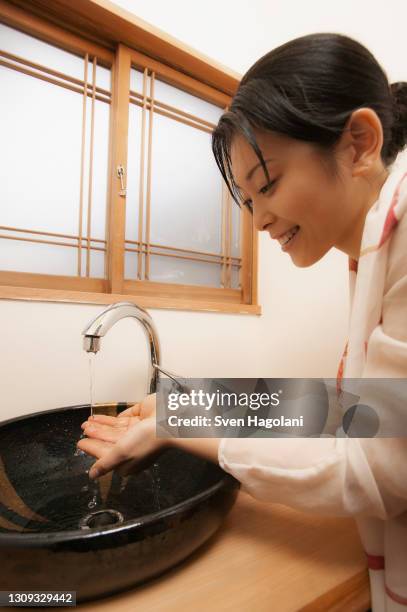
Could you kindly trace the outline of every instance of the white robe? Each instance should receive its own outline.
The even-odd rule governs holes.
[[[369,571],[373,612],[398,612],[407,610],[407,437],[387,437],[364,438],[327,437],[321,438],[252,439],[225,438],[221,440],[218,457],[220,466],[240,481],[244,490],[260,500],[284,504],[303,511],[324,515],[355,517],[366,554]],[[342,378],[407,378],[407,170],[394,166],[381,189],[379,197],[366,216],[358,262],[349,259],[351,305],[349,327],[349,338],[338,372],[339,385]],[[388,405],[376,407],[381,419],[392,418]],[[403,400],[398,405],[404,414]]]

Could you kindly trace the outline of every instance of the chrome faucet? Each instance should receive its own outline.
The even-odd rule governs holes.
[[[86,352],[90,352],[97,353],[100,349],[101,343],[101,339],[111,328],[118,321],[127,317],[132,317],[138,320],[143,326],[149,345],[151,362],[149,390],[148,393],[154,393],[157,391],[158,377],[160,366],[160,347],[157,332],[151,317],[144,309],[131,302],[120,302],[111,305],[93,319],[86,327],[81,334],[84,336],[83,347]]]

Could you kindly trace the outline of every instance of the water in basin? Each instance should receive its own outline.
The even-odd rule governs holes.
[[[204,462],[192,455],[185,455],[182,473],[179,469],[177,451],[169,450],[147,470],[125,477],[110,473],[95,481],[89,479],[88,472],[95,459],[86,455],[75,456],[74,449],[81,430],[80,425],[86,418],[87,408],[70,413],[57,412],[40,415],[35,419],[28,419],[4,426],[1,436],[3,479],[7,478],[15,495],[10,497],[9,502],[18,495],[18,509],[9,503],[2,514],[17,523],[16,528],[23,531],[56,531],[77,529],[81,518],[89,513],[89,509],[111,508],[121,513],[127,521],[181,502],[200,491],[203,480],[207,486],[216,482],[217,476],[211,465]]]
[[[154,459],[154,464],[139,473],[122,477],[115,473],[108,473],[94,483],[90,481],[87,472],[94,461],[93,457],[75,454],[76,443],[80,436],[82,422],[88,417],[90,406],[86,405],[48,411],[0,423],[0,585],[0,590],[76,590],[78,600],[85,600],[128,588],[162,572],[184,559],[211,537],[216,531],[235,501],[239,484],[216,465],[177,449],[168,449]],[[127,404],[118,404],[118,410],[126,409]],[[96,494],[96,505],[89,507]]]

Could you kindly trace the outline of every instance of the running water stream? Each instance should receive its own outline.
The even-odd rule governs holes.
[[[90,407],[90,416],[93,417],[94,394],[94,385],[95,369],[94,365],[96,356],[96,353],[88,353],[89,359],[89,385]]]
[[[88,353],[89,375],[89,386],[90,408],[90,416],[93,417],[94,395],[94,382],[95,370],[94,366],[96,355],[96,353]],[[73,456],[78,456],[85,455],[85,452],[78,448],[77,447]],[[81,439],[86,437],[82,431],[80,438]]]
[[[95,370],[94,366],[96,355],[96,353],[88,353],[89,375],[89,387],[90,409],[90,417],[93,417],[94,397],[94,392],[95,384],[94,386]],[[96,507],[98,503],[99,491],[99,482],[89,479],[89,483],[82,487],[82,493],[90,493],[91,497],[90,501],[88,503],[88,508],[92,509]],[[73,455],[79,456],[87,454],[78,447]],[[83,440],[86,436],[83,432],[79,438]],[[85,472],[89,475],[89,469]]]
[[[149,470],[149,476],[151,480],[151,488],[153,496],[153,506],[154,510],[161,510],[160,495],[160,484],[159,464],[153,463]],[[91,480],[90,478],[88,483],[81,488],[82,492],[90,494],[90,499],[87,505],[89,509],[94,509],[102,500],[99,480]],[[95,394],[95,363],[96,353],[88,353],[89,375],[89,387],[90,409],[90,417],[94,416]],[[121,477],[120,493],[124,491],[127,485],[130,475]],[[77,448],[74,454],[76,456],[86,455],[85,452]],[[82,432],[80,440],[87,436]],[[85,472],[89,475],[89,469]]]

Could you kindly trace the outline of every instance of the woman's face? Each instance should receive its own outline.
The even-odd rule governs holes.
[[[322,155],[312,143],[303,142],[270,132],[265,133],[256,131],[255,135],[268,169],[270,180],[269,184],[257,156],[248,142],[240,135],[235,136],[231,148],[231,156],[234,179],[240,189],[245,200],[252,200],[247,205],[252,207],[255,227],[260,231],[268,231],[271,237],[279,242],[283,251],[289,254],[294,264],[300,267],[307,267],[316,262],[334,246],[340,248],[354,228],[360,225],[360,211],[353,198],[353,184],[351,171],[342,173],[340,178],[334,175],[326,165]]]

